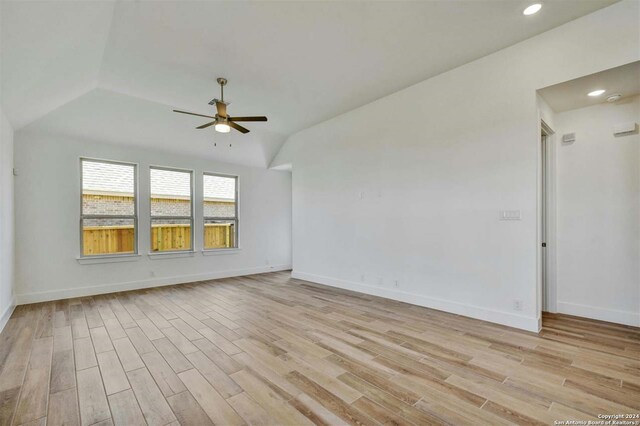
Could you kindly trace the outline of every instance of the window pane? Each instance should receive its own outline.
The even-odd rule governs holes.
[[[131,165],[109,163],[87,160],[82,160],[82,215],[135,215],[134,184],[135,166]]]
[[[151,203],[151,216],[191,216],[191,173],[180,171],[150,168],[150,175]]]
[[[135,228],[133,219],[83,219],[82,224],[83,234],[82,238],[83,246],[82,250],[84,256],[97,255],[135,253]]]
[[[236,214],[236,178],[232,177],[224,177],[204,174],[204,217],[216,217],[235,218]]]
[[[217,220],[205,219],[204,232],[204,249],[231,248],[236,248],[236,220]]]
[[[185,219],[172,220],[166,219],[152,219],[151,224],[151,248],[153,252],[187,250],[191,250],[191,219]]]

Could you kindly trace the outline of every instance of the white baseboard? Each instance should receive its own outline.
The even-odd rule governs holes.
[[[18,294],[17,301],[18,305],[64,299],[78,297],[83,297],[132,290],[195,282],[200,281],[233,277],[288,270],[291,269],[291,265],[274,265],[268,266],[233,270],[219,271],[201,274],[174,276],[127,282],[84,287]]]
[[[456,314],[525,330],[536,333],[540,331],[540,320],[536,317],[529,317],[496,310],[487,309],[482,307],[471,305],[395,290],[367,285],[360,283],[296,271],[292,271],[292,277],[302,280],[381,297]]]
[[[13,312],[16,306],[16,298],[14,297],[11,301],[9,305],[0,315],[0,333],[2,332]]]
[[[621,324],[640,327],[640,312],[624,311],[603,308],[558,301],[557,306],[557,312],[570,315],[594,319]]]

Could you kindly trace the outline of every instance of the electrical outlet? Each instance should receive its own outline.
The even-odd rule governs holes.
[[[155,277],[156,276],[154,271],[150,271],[150,275],[151,277]]]
[[[514,300],[513,305],[513,309],[516,311],[522,311],[523,307],[523,301],[521,300]]]
[[[399,288],[399,280],[394,280],[394,284],[393,284],[395,288]]]
[[[360,191],[359,193],[359,197],[360,199],[364,199],[365,197],[365,193],[364,191]]]
[[[361,282],[365,282],[365,275],[363,274],[361,274],[360,279]]]

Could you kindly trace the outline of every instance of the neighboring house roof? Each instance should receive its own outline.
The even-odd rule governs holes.
[[[84,160],[83,165],[83,190],[88,192],[123,195],[132,195],[134,186],[134,174],[132,166]],[[190,196],[190,184],[188,174],[176,171],[159,169],[151,169],[152,185],[150,194],[154,197],[169,198],[167,197],[185,198]],[[204,182],[204,200],[233,200],[235,196],[235,179],[209,175],[205,175]]]
[[[235,178],[216,176],[208,175],[204,175],[204,200],[234,200],[236,190],[235,186],[236,182]]]
[[[164,197],[172,196],[183,197],[189,197],[191,193],[190,182],[190,175],[189,173],[172,170],[156,169],[150,169],[151,185],[151,197],[157,196]]]
[[[86,160],[82,162],[82,177],[83,191],[87,191],[103,193],[124,194],[133,194],[134,184],[134,169],[130,166],[118,164],[89,161]]]

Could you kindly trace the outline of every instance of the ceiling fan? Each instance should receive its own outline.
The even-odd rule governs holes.
[[[232,117],[227,114],[227,104],[224,100],[224,87],[227,83],[227,79],[223,78],[217,78],[217,82],[220,84],[221,92],[221,97],[219,100],[215,98],[209,102],[209,105],[216,105],[217,113],[213,116],[206,115],[177,110],[173,110],[173,112],[215,119],[210,122],[197,127],[195,129],[203,129],[213,125],[216,131],[222,133],[229,133],[232,127],[242,133],[248,133],[250,130],[236,123],[238,122],[267,121],[267,117],[263,116],[237,117]]]

